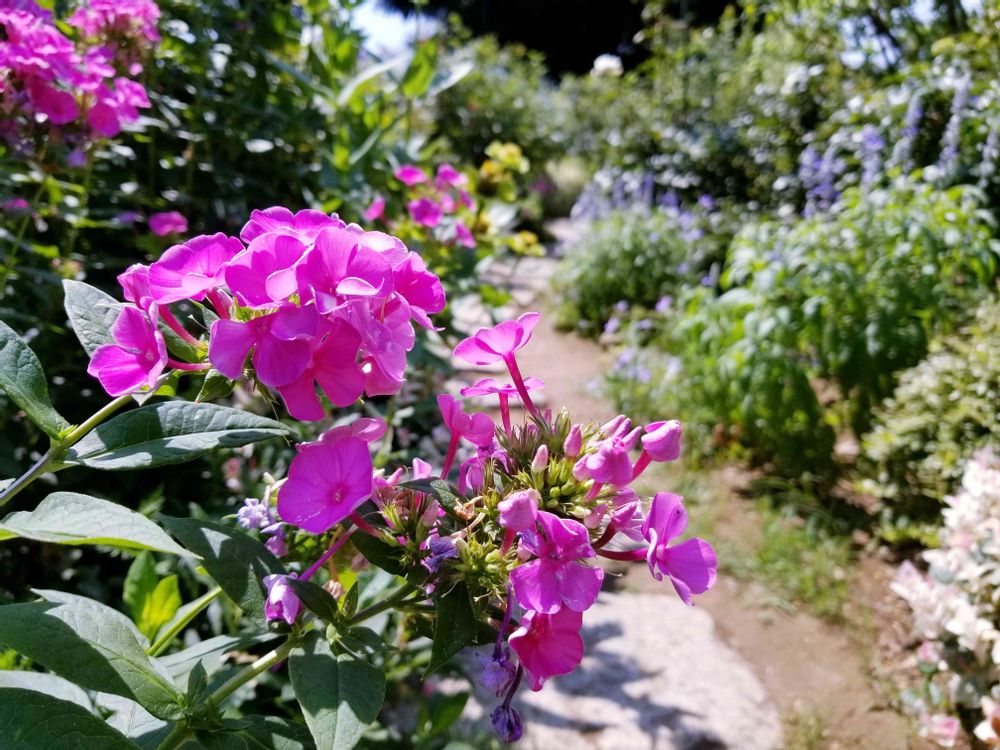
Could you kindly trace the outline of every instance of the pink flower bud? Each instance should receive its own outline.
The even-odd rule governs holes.
[[[677,420],[653,422],[645,427],[646,434],[640,439],[643,447],[653,460],[665,462],[675,461],[680,455],[682,431],[682,424]]]
[[[301,602],[288,585],[287,581],[288,575],[274,574],[263,577],[262,581],[267,591],[267,598],[265,608],[265,615],[268,621],[283,619],[290,625],[294,624],[302,607]]]
[[[517,532],[529,530],[533,528],[537,516],[540,497],[537,491],[531,489],[517,492],[512,494],[498,504],[501,526],[511,531]]]
[[[567,458],[574,459],[578,457],[582,449],[582,427],[578,424],[573,424],[563,445]]]
[[[531,471],[534,473],[540,473],[544,471],[547,466],[549,459],[549,452],[546,445],[542,444],[537,450],[531,465]]]

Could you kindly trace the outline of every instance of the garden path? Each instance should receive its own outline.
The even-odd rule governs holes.
[[[863,660],[873,651],[848,633],[802,611],[780,611],[759,583],[722,576],[714,590],[698,598],[696,608],[684,607],[667,583],[654,582],[643,565],[609,570],[604,593],[584,621],[586,655],[580,668],[571,675],[553,679],[541,693],[523,692],[516,704],[526,721],[525,748],[687,750],[801,748],[904,750],[924,746],[911,740],[908,722],[889,708],[873,686]],[[516,268],[494,267],[486,280],[512,292],[515,312],[530,308],[547,312],[535,330],[533,342],[518,355],[522,371],[546,381],[545,403],[566,406],[577,419],[604,421],[615,415],[612,407],[596,389],[611,357],[595,343],[556,331],[548,299],[554,259],[521,259]],[[755,533],[753,516],[741,511],[742,501],[735,496],[743,477],[735,470],[707,473],[704,480],[732,501],[727,533]],[[467,707],[467,719],[482,725],[496,700],[485,692]],[[467,327],[490,324],[475,307],[455,312]],[[454,362],[467,382],[483,375]]]

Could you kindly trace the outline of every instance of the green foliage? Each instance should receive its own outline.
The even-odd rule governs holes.
[[[4,391],[20,408],[24,410],[30,419],[51,437],[57,437],[68,425],[67,421],[54,409],[48,395],[48,387],[45,374],[36,355],[13,329],[0,320],[0,390]]]
[[[956,333],[933,340],[928,357],[900,376],[899,385],[876,413],[873,428],[863,441],[863,488],[881,498],[884,507],[882,535],[894,544],[914,539],[924,543],[933,542],[944,497],[956,490],[968,458],[978,449],[990,443],[1000,446],[1000,304],[994,298],[980,306],[973,321]]]
[[[0,687],[0,730],[9,746],[29,750],[48,750],[59,747],[84,747],[95,750],[138,750],[139,746],[129,740],[116,730],[85,709],[74,703],[36,691],[10,687]]]

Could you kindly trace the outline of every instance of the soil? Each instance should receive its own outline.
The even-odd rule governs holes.
[[[914,736],[909,720],[891,708],[893,669],[887,665],[904,663],[906,657],[899,644],[906,641],[905,609],[887,587],[894,566],[871,555],[859,561],[846,626],[833,625],[798,608],[794,612],[774,607],[775,598],[758,582],[722,576],[712,591],[698,598],[697,605],[713,616],[718,635],[750,664],[785,720],[820,717],[823,737],[809,747],[848,750],[867,748],[882,750],[930,750],[931,745]],[[604,421],[614,416],[613,408],[596,390],[612,356],[595,343],[556,331],[553,325],[554,315],[548,313],[539,321],[531,344],[517,355],[523,372],[545,380],[547,403],[566,406],[577,419]],[[754,509],[738,492],[748,477],[735,466],[705,473],[705,481],[729,500],[726,513],[714,527],[714,533],[734,539],[752,540],[761,533]],[[641,566],[632,566],[617,585],[627,591],[663,593],[663,584],[653,581]],[[537,290],[549,270],[540,261],[530,284]]]

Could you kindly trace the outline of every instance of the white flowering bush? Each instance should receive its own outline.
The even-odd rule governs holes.
[[[925,678],[921,691],[910,691],[905,697],[908,708],[918,717],[921,734],[948,748],[953,745],[963,726],[991,746],[1000,746],[1000,631],[1000,456],[989,450],[981,450],[968,461],[959,492],[947,498],[939,548],[922,553],[928,568],[926,575],[909,562],[903,564],[892,587],[913,609],[915,635],[924,640],[918,651],[919,667]]]

